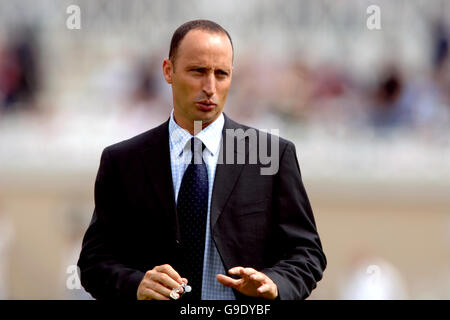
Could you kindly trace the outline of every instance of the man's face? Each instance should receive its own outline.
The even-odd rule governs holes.
[[[164,60],[163,71],[165,79],[172,87],[175,120],[179,125],[192,133],[195,121],[201,120],[204,127],[216,119],[222,112],[225,104],[232,77],[232,47],[227,35],[220,33],[213,33],[202,30],[190,30],[179,45],[175,60],[175,65],[168,59]]]

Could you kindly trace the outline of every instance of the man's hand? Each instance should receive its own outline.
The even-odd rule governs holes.
[[[187,283],[187,279],[181,277],[170,265],[166,264],[165,265],[157,266],[151,270],[147,271],[138,288],[137,295],[138,300],[169,300],[170,294],[173,288],[178,288],[183,281]]]
[[[276,285],[267,275],[252,268],[236,267],[229,269],[229,274],[234,275],[240,276],[240,279],[234,279],[230,277],[220,274],[216,276],[217,280],[222,284],[226,286],[237,290],[243,294],[248,296],[257,297],[262,297],[266,299],[275,299],[278,295],[278,289]]]

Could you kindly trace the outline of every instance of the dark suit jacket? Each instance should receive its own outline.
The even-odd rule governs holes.
[[[95,299],[136,299],[138,286],[146,271],[158,265],[169,264],[175,268],[184,262],[180,260],[180,239],[171,173],[168,122],[130,139],[108,147],[103,151],[95,185],[95,208],[91,222],[85,234],[78,263],[82,285]],[[279,144],[279,171],[273,175],[261,175],[262,163],[248,164],[249,148],[256,147],[249,137],[243,137],[245,144],[246,164],[217,164],[211,204],[211,233],[226,270],[235,266],[252,267],[267,274],[277,285],[280,299],[303,299],[309,296],[322,276],[326,266],[326,260],[317,231],[311,207],[301,179],[301,175],[294,144],[280,137]],[[249,129],[233,121],[225,116],[223,139],[230,138],[226,129]],[[226,150],[226,144],[222,143],[221,156]],[[247,298],[235,291],[237,299]]]

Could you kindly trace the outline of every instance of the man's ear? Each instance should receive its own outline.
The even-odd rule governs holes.
[[[173,70],[173,65],[170,59],[165,59],[163,62],[162,69],[163,67],[163,74],[165,79],[168,84],[172,84]]]

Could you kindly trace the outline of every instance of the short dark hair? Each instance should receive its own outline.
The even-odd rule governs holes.
[[[208,20],[193,20],[185,23],[178,27],[175,31],[173,35],[171,40],[169,54],[169,58],[175,67],[175,58],[180,44],[183,39],[189,31],[198,29],[201,30],[210,31],[214,33],[222,33],[226,35],[231,43],[233,55],[234,57],[234,50],[232,40],[229,34],[223,27],[216,23],[212,21]]]

